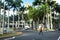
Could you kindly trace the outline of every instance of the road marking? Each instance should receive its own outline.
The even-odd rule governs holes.
[[[59,35],[58,40],[60,40],[60,36]]]

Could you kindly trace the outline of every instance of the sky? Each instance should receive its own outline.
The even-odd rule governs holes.
[[[21,0],[25,3],[23,4],[28,3],[31,5],[33,4],[31,3],[35,0]],[[59,4],[60,4],[60,0],[54,0]]]
[[[29,3],[27,4],[32,5],[32,2],[35,0],[22,0],[23,2],[23,4]]]
[[[56,0],[57,3],[60,4],[60,0]]]
[[[31,3],[35,0],[21,0],[25,3],[23,4],[28,3],[31,5],[33,4]],[[60,4],[60,0],[55,0],[56,2]],[[4,0],[1,1],[3,2]]]

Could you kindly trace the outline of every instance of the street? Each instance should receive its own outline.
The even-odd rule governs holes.
[[[60,33],[60,32],[56,31],[50,32],[52,31],[48,32],[43,32],[43,36],[41,33],[40,36],[36,30],[36,32],[30,31],[23,31],[23,34],[18,36],[13,37],[4,39],[5,40],[58,40]]]

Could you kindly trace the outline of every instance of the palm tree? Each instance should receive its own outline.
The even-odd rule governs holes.
[[[0,0],[0,14],[1,12],[1,5],[2,7],[1,3],[2,4]]]
[[[4,6],[3,5],[4,8],[3,13],[4,11],[3,16],[3,31],[4,31],[5,22],[4,19],[5,21],[4,17],[6,12],[5,9],[5,1],[3,2]],[[3,32],[3,33],[4,33],[5,32]]]
[[[22,0],[18,0],[17,1],[15,0],[15,1],[13,1],[12,7],[15,8],[12,10],[15,11],[15,10],[19,10],[20,7],[21,7]],[[13,25],[14,25],[14,12],[13,12]],[[19,19],[18,19],[19,22]],[[18,17],[18,18],[20,18]],[[18,25],[18,26],[20,26]],[[19,15],[18,15],[19,16]],[[14,27],[14,26],[13,27]]]
[[[37,14],[38,18],[37,16],[38,20],[39,23],[39,20],[43,20],[44,23],[45,16],[47,13],[46,9],[47,5],[44,0],[35,0],[33,3],[34,7],[35,6],[37,5],[39,10],[36,10],[39,12],[35,13],[37,12],[34,13]],[[49,11],[49,8],[48,9]]]
[[[45,5],[45,10],[44,8],[45,12],[44,13],[46,13],[48,16],[51,11],[52,10],[48,7],[55,7],[56,2],[51,0],[35,0],[33,3],[34,6],[38,5],[38,6],[42,4]],[[51,29],[52,27],[52,18],[50,16],[51,20]],[[48,19],[48,25],[49,23],[49,17],[47,17]],[[43,15],[43,14],[42,13],[42,15]],[[45,15],[46,14],[44,14],[44,15]]]
[[[9,28],[9,16],[10,12],[9,14],[10,8],[10,6],[8,0],[5,0],[5,1],[7,5],[6,6],[6,10],[8,10],[8,30]]]
[[[22,24],[23,22],[22,28],[24,28],[24,15],[25,7],[23,5],[20,9],[22,18]]]
[[[6,17],[6,10],[7,10],[7,7],[6,7],[6,1],[4,0],[4,2],[2,2],[2,0],[0,1],[0,11],[1,11],[1,9],[5,9],[3,10],[3,24],[2,24],[2,27],[4,32],[4,27],[5,27],[5,21],[7,21],[7,17]],[[1,13],[1,12],[0,13]],[[3,34],[3,33],[2,33]]]
[[[53,7],[53,10],[56,6],[56,1],[48,0],[50,1],[47,0],[48,4],[48,5],[50,8],[50,10],[52,10]],[[50,25],[51,29],[53,29],[52,20],[52,14],[51,13],[52,11],[50,11],[50,20],[51,24],[50,22],[51,27]]]
[[[1,5],[2,7],[1,3],[2,4],[0,0],[0,17],[1,15]],[[1,17],[0,19],[1,20]],[[1,21],[0,22],[1,24]],[[1,25],[0,24],[0,26],[1,26]]]
[[[53,15],[54,18],[53,18],[53,24],[54,24],[54,27],[56,24],[57,28],[55,27],[57,29],[58,28],[59,29],[60,27],[59,26],[60,26],[60,21],[59,20],[60,20],[59,16],[60,17],[60,15],[56,15],[58,13],[60,14],[60,5],[57,3],[55,9],[54,9],[54,14]],[[58,19],[55,19],[56,16],[58,16]],[[59,26],[57,26],[58,24]],[[56,20],[58,20],[56,21]],[[55,14],[56,13],[56,14]]]

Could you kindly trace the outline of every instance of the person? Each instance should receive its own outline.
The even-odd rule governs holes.
[[[39,24],[39,35],[42,34],[44,33],[42,32],[43,30],[43,25],[41,24]]]

